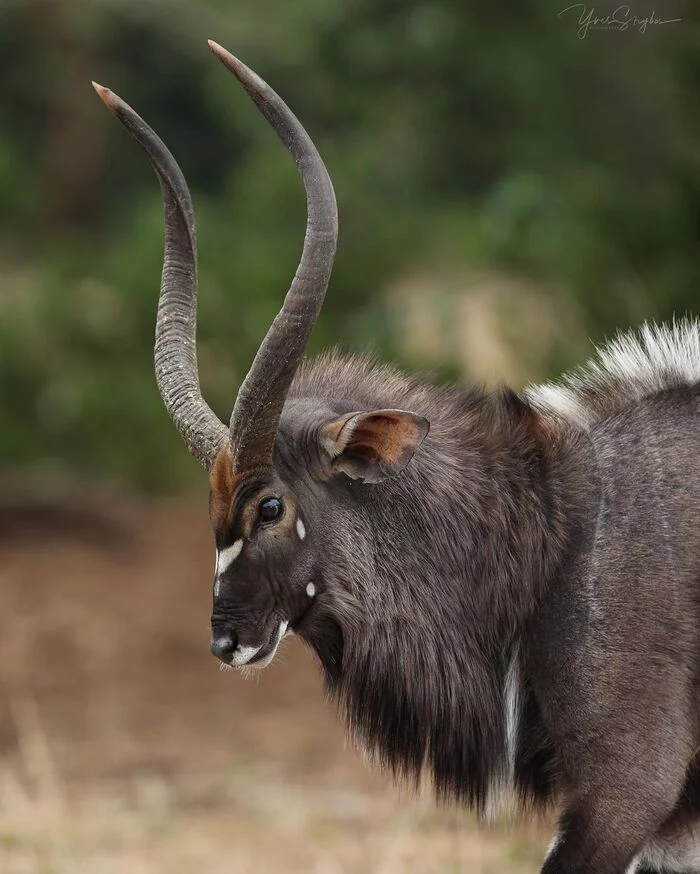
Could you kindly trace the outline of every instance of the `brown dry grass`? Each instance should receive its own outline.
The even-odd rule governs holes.
[[[547,839],[544,829],[480,828],[464,811],[436,809],[427,792],[417,799],[392,787],[384,776],[370,772],[347,745],[332,706],[324,702],[318,673],[309,654],[294,640],[257,682],[219,671],[207,651],[212,550],[203,497],[185,502],[122,508],[141,532],[140,547],[127,551],[41,535],[0,545],[0,870],[4,874],[181,874],[242,874],[272,871],[323,874],[451,874],[533,874]]]

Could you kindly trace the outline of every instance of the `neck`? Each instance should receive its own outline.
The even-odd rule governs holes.
[[[311,640],[326,670],[329,685],[342,701],[351,731],[379,761],[399,777],[417,780],[425,767],[431,773],[438,796],[460,799],[483,810],[494,785],[510,781],[515,764],[516,732],[523,679],[518,654],[523,629],[557,568],[567,544],[570,512],[566,500],[570,450],[548,430],[552,428],[515,394],[479,395],[472,393],[439,398],[440,411],[420,452],[400,477],[374,488],[349,486],[348,501],[360,504],[362,525],[349,556],[344,544],[332,564],[346,580],[340,596]]]

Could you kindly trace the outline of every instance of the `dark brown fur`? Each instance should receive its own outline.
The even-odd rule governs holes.
[[[484,812],[498,786],[510,783],[523,803],[541,806],[557,800],[565,804],[560,836],[542,871],[552,874],[622,874],[645,846],[674,832],[674,822],[694,823],[700,791],[695,770],[700,728],[697,688],[700,681],[700,385],[678,382],[640,397],[622,397],[587,428],[508,390],[490,394],[474,388],[436,388],[423,378],[403,375],[365,359],[330,353],[298,372],[279,426],[273,470],[248,477],[235,488],[215,464],[211,484],[215,526],[219,550],[244,537],[243,553],[223,576],[213,615],[214,635],[233,628],[241,640],[260,639],[281,615],[314,650],[353,735],[395,776],[415,780],[426,769],[440,798],[460,800]],[[379,483],[370,485],[337,471],[320,438],[327,424],[357,410],[403,409],[430,421],[430,432],[400,475],[385,470]],[[283,528],[264,530],[244,524],[246,510],[268,494],[282,495],[286,506]],[[516,688],[517,733],[510,753],[507,739],[508,683]],[[303,541],[293,535],[295,519],[302,518],[307,534]],[[309,581],[316,587],[313,599],[304,594]]]

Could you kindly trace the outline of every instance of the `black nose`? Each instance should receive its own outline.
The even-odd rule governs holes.
[[[223,662],[227,664],[231,662],[234,653],[237,648],[237,640],[235,635],[229,632],[223,632],[212,636],[210,647],[211,653]]]

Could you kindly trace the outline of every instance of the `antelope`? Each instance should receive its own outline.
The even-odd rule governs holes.
[[[242,85],[293,156],[303,181],[309,214],[299,269],[238,393],[228,427],[219,420],[201,396],[196,357],[197,266],[193,207],[185,178],[166,146],[137,114],[111,90],[95,84],[98,94],[146,152],[160,180],[165,212],[165,250],[155,340],[155,374],[166,408],[189,450],[210,474],[210,515],[217,547],[210,651],[227,666],[263,668],[272,661],[282,638],[294,631],[312,648],[354,739],[398,779],[416,780],[428,773],[438,800],[461,802],[485,814],[506,789],[527,812],[559,804],[560,821],[542,868],[543,874],[630,874],[700,871],[700,322],[691,318],[618,336],[581,369],[554,383],[520,390],[433,385],[425,376],[404,374],[367,356],[328,351],[310,363],[301,359],[326,294],[336,247],[338,210],[328,173],[309,135],[278,95],[259,76],[213,41],[212,52]]]

